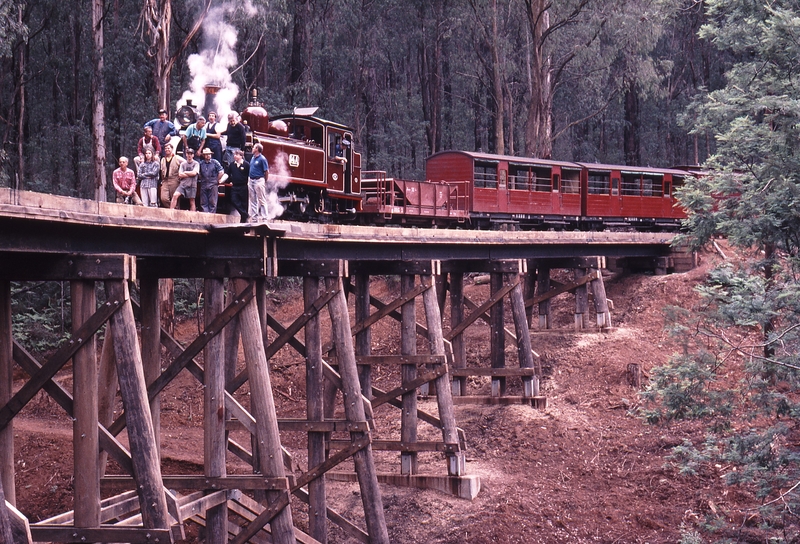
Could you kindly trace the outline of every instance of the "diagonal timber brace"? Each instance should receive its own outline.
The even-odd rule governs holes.
[[[152,399],[162,391],[205,346],[209,341],[222,331],[224,327],[233,317],[239,313],[254,296],[253,284],[251,283],[245,289],[241,291],[232,303],[220,314],[209,325],[183,352],[174,359],[172,363],[148,388],[148,398]],[[125,426],[125,414],[123,413],[109,428],[109,432],[116,436]],[[162,330],[162,336],[167,333]]]
[[[68,341],[63,344],[17,393],[8,402],[0,411],[0,430],[4,429],[13,418],[55,375],[67,362],[122,306],[123,300],[111,298],[100,307],[72,336]]]
[[[483,316],[486,311],[500,301],[520,283],[518,279],[510,284],[505,286],[494,294],[490,299],[485,302],[474,311],[453,329],[445,335],[445,339],[450,341],[461,333],[470,325]]]
[[[129,474],[133,474],[133,467],[130,453],[103,425],[98,425],[99,438],[101,449],[109,452],[117,463]],[[45,383],[43,387],[50,395],[65,411],[72,418],[73,414],[73,396],[58,383],[51,379]],[[14,341],[14,359],[29,375],[33,375],[41,366],[24,348]]]
[[[337,293],[339,289],[330,289],[316,300],[312,307],[303,312],[280,336],[265,349],[267,360],[273,356],[312,318],[317,315],[320,310],[326,306]],[[227,388],[230,393],[234,392],[246,382],[248,378],[248,371],[245,369],[231,381]]]

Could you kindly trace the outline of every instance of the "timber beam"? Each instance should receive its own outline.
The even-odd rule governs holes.
[[[137,275],[137,265],[136,260],[133,256],[125,254],[61,254],[9,252],[0,252],[0,279],[27,281],[57,281],[88,280],[135,280]]]
[[[442,261],[427,259],[410,259],[412,260],[392,261],[351,261],[350,266],[352,274],[383,275],[413,275],[434,276],[442,274]]]
[[[502,260],[458,260],[444,261],[442,264],[442,273],[468,273],[472,272],[487,273],[522,274],[527,272],[527,260],[523,259],[506,259]]]
[[[582,268],[601,269],[606,268],[606,256],[587,256],[563,258],[536,258],[530,260],[530,266],[537,268],[542,267],[550,269],[565,269]]]

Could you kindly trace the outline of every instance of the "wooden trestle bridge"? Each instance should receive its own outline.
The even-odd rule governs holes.
[[[0,189],[0,542],[168,542],[183,538],[187,520],[205,525],[206,542],[327,542],[329,523],[337,524],[353,541],[385,543],[389,540],[379,484],[384,483],[431,488],[472,500],[480,490],[479,476],[466,474],[463,431],[459,430],[453,405],[464,403],[526,403],[536,408],[547,404],[538,389],[540,371],[529,333],[532,306],[538,306],[539,328],[549,328],[550,298],[560,293],[575,292],[575,327],[588,327],[590,291],[599,328],[612,326],[600,270],[613,258],[618,265],[647,266],[665,271],[672,266],[669,234],[546,232],[499,232],[359,227],[286,223],[246,226],[219,215],[135,207]],[[34,524],[15,509],[14,417],[43,389],[73,418],[74,510]],[[159,393],[184,369],[204,385],[204,475],[163,476],[160,464]],[[70,281],[73,334],[47,361],[38,361],[12,338],[11,281]],[[161,324],[159,282],[166,278],[204,278],[205,330],[184,348]],[[286,343],[305,357],[307,402],[305,419],[278,419],[267,362]],[[287,327],[266,312],[266,277],[302,276],[306,310]],[[363,505],[363,520],[345,520],[326,499],[326,479],[358,481]],[[462,332],[479,318],[490,323],[491,368],[467,368]],[[401,322],[400,355],[371,356],[371,325],[387,316]],[[372,409],[385,403],[401,409],[401,439],[384,439],[372,418]],[[301,471],[281,443],[279,430],[307,432],[308,467]],[[465,273],[489,273],[491,292],[488,302],[476,306],[463,295]],[[370,276],[400,275],[402,293],[396,301],[380,301],[370,294]],[[373,364],[400,365],[402,381],[389,392],[371,386]],[[379,475],[372,456],[376,449],[400,452],[398,472]],[[418,452],[440,452],[446,461],[437,476],[418,472]],[[308,529],[305,533],[293,525],[290,494],[308,505]],[[468,395],[467,376],[491,376],[491,396]],[[253,465],[253,475],[227,475],[227,452]],[[440,441],[417,440],[419,420],[441,430]],[[550,280],[551,269],[573,268],[575,281],[565,286]],[[331,322],[332,345],[323,346],[319,320],[325,307]],[[74,386],[68,391],[53,377],[71,360]],[[505,340],[516,342],[519,367],[505,367]],[[510,376],[522,378],[523,396],[507,396],[504,381]],[[417,408],[418,392],[435,396],[438,413]],[[128,476],[103,476],[106,458],[113,458]],[[244,428],[254,437],[244,446],[231,439],[228,430]],[[16,364],[30,377],[20,389],[13,390],[12,371]],[[242,406],[233,395],[244,383],[249,383],[250,406]],[[117,381],[125,414],[112,420]],[[441,316],[450,292],[450,330],[443,330]],[[141,306],[131,302],[129,282],[137,281]],[[428,339],[428,354],[416,353],[418,333]],[[355,323],[350,323],[347,292],[354,293]],[[416,318],[415,298],[422,297],[425,320]],[[510,304],[514,326],[504,324],[504,304]],[[349,440],[331,440],[331,432],[349,432]],[[105,302],[96,301],[98,281],[105,287]],[[335,470],[352,458],[353,473]],[[98,356],[97,334],[104,331],[106,339]],[[126,427],[128,448],[117,438]],[[163,345],[172,362],[160,360]],[[238,361],[240,337],[245,361]]]

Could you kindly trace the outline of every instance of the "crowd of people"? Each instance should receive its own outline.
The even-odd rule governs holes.
[[[135,171],[130,168],[129,159],[122,155],[118,160],[119,168],[113,171],[112,177],[117,203],[154,207],[181,208],[184,201],[190,211],[199,210],[208,213],[217,213],[219,191],[222,184],[229,185],[230,213],[237,213],[245,222],[262,222],[268,220],[267,185],[269,166],[261,144],[254,144],[251,161],[245,160],[246,128],[236,111],[229,112],[227,126],[222,131],[215,112],[208,112],[207,119],[201,115],[181,133],[169,119],[167,110],[161,109],[158,117],[143,124],[143,135],[137,143],[137,154],[134,160]],[[182,145],[183,157],[178,153],[173,144],[173,137],[179,137]]]

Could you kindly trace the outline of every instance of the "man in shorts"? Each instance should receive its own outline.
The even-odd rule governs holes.
[[[196,150],[189,148],[185,150],[186,160],[179,166],[179,175],[180,183],[173,196],[170,205],[171,210],[177,208],[181,195],[189,200],[190,211],[196,211],[197,178],[199,174],[199,163],[193,159]]]

